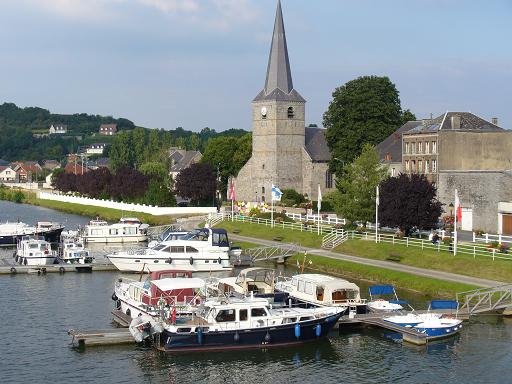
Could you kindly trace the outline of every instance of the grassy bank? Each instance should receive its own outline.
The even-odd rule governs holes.
[[[354,239],[347,241],[334,250],[338,252],[369,259],[386,260],[392,254],[399,256],[401,264],[428,269],[455,273],[475,277],[507,282],[512,280],[512,262],[504,260],[485,258],[476,258],[466,255],[460,255],[455,256],[445,251],[438,252],[432,249],[424,249],[397,244],[381,243],[376,244],[372,241]],[[237,230],[237,234],[271,240],[277,236],[282,237],[282,242],[292,242],[309,247],[321,247],[321,237],[314,233],[296,231],[280,228],[272,228],[258,224],[224,221],[219,225],[230,231]]]
[[[426,295],[430,298],[454,298],[456,293],[479,288],[472,285],[452,282],[431,278],[424,277],[402,272],[360,264],[314,255],[308,255],[306,259],[312,263],[306,262],[307,269],[346,277],[361,280],[380,283],[391,284],[399,288]],[[303,255],[298,255],[288,259],[288,263],[299,264],[303,263]]]
[[[141,212],[125,211],[110,208],[106,208],[94,206],[90,206],[42,199],[38,199],[35,193],[33,192],[14,190],[7,190],[11,193],[6,195],[3,199],[0,193],[0,198],[4,200],[15,201],[9,198],[12,195],[19,197],[21,192],[22,196],[18,202],[54,209],[63,212],[94,218],[98,217],[107,221],[113,222],[118,221],[121,217],[132,216],[136,216],[143,222],[152,225],[162,225],[169,224],[175,221],[176,218],[167,215],[161,216],[155,216]]]

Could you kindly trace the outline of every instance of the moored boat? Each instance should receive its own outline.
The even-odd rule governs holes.
[[[194,230],[176,240],[164,241],[151,248],[146,248],[126,250],[111,253],[106,256],[120,271],[149,272],[173,269],[197,272],[202,271],[228,271],[232,269],[229,259],[230,246],[227,233],[224,229],[212,228],[204,228]]]
[[[35,226],[33,225],[29,225],[23,222],[8,222],[0,224],[0,245],[15,245],[25,236],[42,236],[46,241],[53,242],[58,242],[62,231],[64,227],[58,223],[43,221],[38,221]]]
[[[51,250],[51,244],[41,236],[25,236],[18,242],[15,257],[15,261],[21,265],[32,266],[41,266],[53,264],[56,256],[54,251]]]
[[[398,297],[394,288],[392,285],[377,285],[369,287],[369,292],[370,298],[367,304],[370,311],[375,312],[394,312],[399,311],[403,309],[403,305],[407,305],[407,302],[398,299]]]
[[[110,224],[106,221],[98,219],[91,220],[87,225],[80,230],[80,237],[87,243],[130,243],[147,241],[148,237],[147,232],[148,225],[142,223],[138,218],[121,218],[119,222],[117,223]]]
[[[267,300],[263,298],[248,298],[217,299],[208,301],[201,306],[190,320],[174,324],[166,322],[162,323],[163,331],[154,337],[157,349],[167,352],[218,350],[225,350],[249,348],[266,348],[291,345],[312,341],[325,337],[334,326],[342,314],[342,309],[338,307],[298,308],[271,308]]]
[[[94,258],[91,254],[89,250],[85,248],[83,243],[79,237],[77,231],[66,231],[61,234],[61,243],[60,241],[57,257],[60,263],[67,264],[89,264],[93,262]]]

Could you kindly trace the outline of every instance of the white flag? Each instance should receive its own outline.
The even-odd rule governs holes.
[[[318,194],[317,201],[318,199],[317,205],[319,211],[321,208],[322,195],[321,192],[320,184],[318,184]]]
[[[272,184],[271,193],[273,202],[274,201],[281,201],[282,192],[281,191],[278,187]]]
[[[379,191],[379,187],[377,184],[376,191],[376,205],[378,206],[380,204]]]

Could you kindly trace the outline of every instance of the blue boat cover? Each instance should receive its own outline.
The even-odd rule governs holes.
[[[369,287],[369,291],[370,295],[380,295],[391,294],[395,294],[394,286],[390,285],[374,285],[376,286],[371,286]]]
[[[454,300],[432,300],[430,304],[430,309],[454,309],[458,309],[458,302]]]

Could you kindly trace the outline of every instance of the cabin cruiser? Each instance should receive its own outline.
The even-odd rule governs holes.
[[[53,264],[55,260],[55,252],[51,250],[51,244],[41,236],[25,236],[18,242],[14,260],[21,265],[32,266],[40,266]]]
[[[185,270],[194,272],[207,271],[224,271],[233,269],[229,261],[229,254],[230,246],[226,230],[215,228],[204,228],[194,230],[176,240],[164,241],[151,248],[133,249],[115,252],[106,256],[120,271],[149,272],[171,269]]]
[[[343,279],[321,274],[298,274],[291,277],[281,277],[276,284],[276,290],[288,293],[290,298],[299,304],[318,306],[333,306],[342,307],[347,314],[352,315],[356,313],[367,313],[366,300],[360,297],[360,288],[355,284]]]
[[[84,227],[80,231],[80,236],[85,243],[121,243],[142,242],[148,240],[147,232],[148,224],[143,224],[138,218],[121,218],[118,223],[108,224],[107,221],[101,220],[99,218],[92,220]]]
[[[172,226],[168,228],[163,232],[151,240],[148,244],[148,248],[153,248],[160,243],[165,241],[169,241],[176,240],[188,234],[190,232],[186,231],[185,231],[180,228],[177,229]]]
[[[64,227],[58,223],[43,221],[38,221],[35,226],[20,222],[8,222],[0,224],[0,245],[15,245],[25,236],[43,236],[46,241],[53,242],[58,242],[62,231]]]
[[[248,296],[252,294],[256,297],[262,297],[266,298],[273,303],[285,303],[288,297],[287,292],[275,292],[275,270],[269,268],[253,267],[244,269],[239,272],[238,276],[221,278],[217,280],[214,287],[219,293],[227,296],[232,295],[237,295]]]
[[[265,348],[290,345],[317,340],[327,335],[337,322],[342,314],[342,309],[338,307],[304,308],[272,308],[265,298],[246,297],[244,298],[216,298],[205,302],[197,308],[192,317],[187,320],[176,322],[162,321],[158,327],[153,323],[144,322],[144,319],[135,319],[130,329],[135,338],[139,340],[150,336],[153,331],[157,349],[168,352],[216,350],[224,350],[248,348]],[[157,328],[161,328],[163,332],[158,332]]]
[[[89,264],[93,262],[94,258],[91,254],[89,250],[85,248],[83,242],[78,236],[78,231],[66,231],[61,233],[61,243],[60,241],[57,257],[60,263],[67,264]]]
[[[164,271],[152,272],[148,278],[144,281],[138,281],[124,280],[120,279],[116,282],[112,298],[115,302],[116,309],[133,318],[143,315],[164,318],[181,317],[186,314],[190,315],[192,308],[198,305],[203,301],[206,283],[203,279],[192,277],[192,272],[188,271],[166,270]]]

